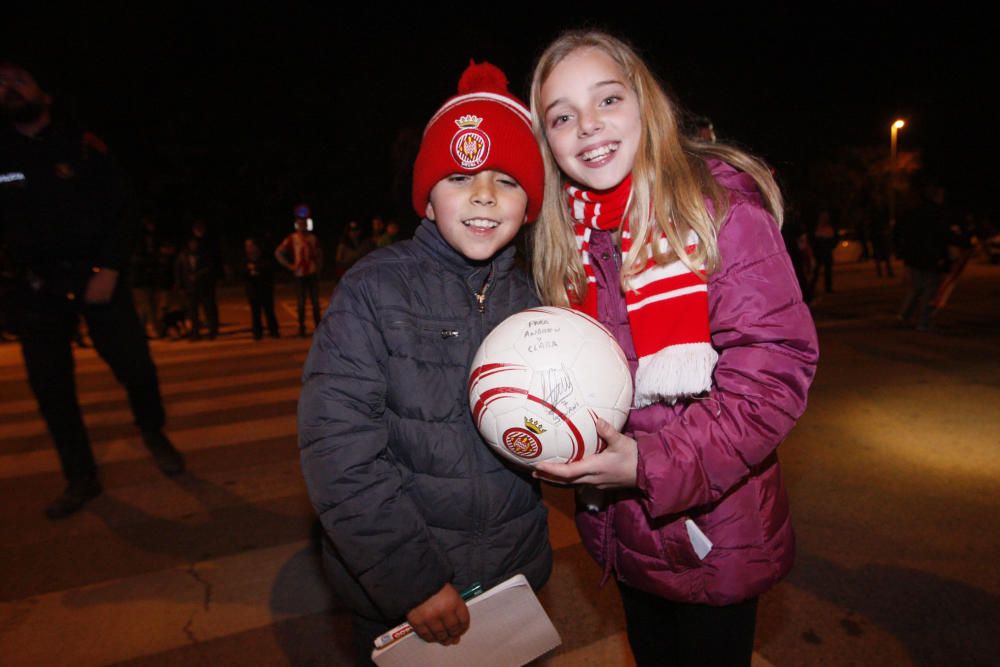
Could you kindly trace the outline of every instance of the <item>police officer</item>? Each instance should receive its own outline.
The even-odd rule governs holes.
[[[169,477],[184,472],[184,459],[162,432],[165,419],[155,367],[133,305],[131,292],[121,272],[126,268],[137,225],[127,188],[106,146],[94,134],[54,121],[51,97],[28,70],[16,63],[0,61],[0,110],[7,120],[0,129],[0,230],[15,270],[17,289],[12,312],[30,384],[55,445],[67,484],[65,492],[45,509],[52,520],[70,516],[103,491],[76,395],[71,344],[80,317],[86,321],[94,346],[124,386],[144,442],[161,471]]]

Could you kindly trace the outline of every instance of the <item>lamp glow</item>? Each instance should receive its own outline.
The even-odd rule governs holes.
[[[902,119],[897,119],[891,124],[890,131],[890,171],[889,194],[889,220],[890,230],[895,226],[895,183],[897,164],[897,135],[899,130],[905,126],[905,121]]]

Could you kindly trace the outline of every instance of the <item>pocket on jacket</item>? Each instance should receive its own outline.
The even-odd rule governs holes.
[[[404,418],[446,423],[459,422],[468,411],[468,400],[465,388],[470,350],[469,331],[452,322],[421,319],[413,316],[395,315],[383,328],[389,356],[386,371],[386,390],[387,408]]]
[[[397,317],[389,321],[384,329],[387,346],[391,357],[406,359],[427,363],[457,365],[465,367],[468,362],[467,348],[469,343],[469,333],[464,325],[458,325],[454,322],[434,320],[425,320],[414,317]]]
[[[654,522],[652,532],[659,551],[659,555],[670,571],[678,572],[700,567],[702,562],[698,557],[690,540],[685,524],[685,517],[677,516],[668,521],[660,522]]]

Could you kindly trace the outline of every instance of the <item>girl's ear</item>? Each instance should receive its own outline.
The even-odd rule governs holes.
[[[429,200],[428,202],[425,211],[426,218],[432,221],[436,221],[433,205]]]

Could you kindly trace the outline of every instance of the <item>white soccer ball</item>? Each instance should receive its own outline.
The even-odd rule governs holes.
[[[596,417],[601,417],[620,430],[625,423],[632,401],[633,387],[627,360],[613,336],[596,320],[578,311],[557,307],[539,307],[525,310],[506,319],[485,338],[473,360],[469,381],[469,397],[473,420],[485,440],[501,455],[518,464],[530,466],[542,461],[575,462],[604,448],[596,430]]]

